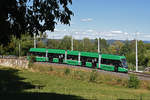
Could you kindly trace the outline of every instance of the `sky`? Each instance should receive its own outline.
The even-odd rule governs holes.
[[[142,40],[150,40],[150,0],[72,0],[73,4],[68,7],[73,11],[74,14],[71,18],[70,26],[66,25],[58,24],[56,27],[54,32],[47,32],[49,38],[63,38],[63,36],[68,35],[73,36],[73,38],[78,39],[82,39],[86,37],[93,39],[99,37],[107,39],[126,40],[126,39],[131,40],[137,37],[137,39]]]

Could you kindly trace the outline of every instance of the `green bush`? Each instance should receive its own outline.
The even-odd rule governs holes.
[[[98,75],[97,71],[96,70],[92,70],[91,74],[90,75],[89,81],[91,82],[95,82]]]
[[[128,81],[128,87],[131,88],[135,88],[135,89],[139,87],[140,83],[140,81],[136,75],[134,74],[130,74],[130,77]]]
[[[70,69],[68,68],[67,67],[64,71],[65,76],[66,75],[70,74]]]
[[[32,67],[34,62],[36,61],[36,57],[34,56],[30,56],[29,61],[29,67]]]

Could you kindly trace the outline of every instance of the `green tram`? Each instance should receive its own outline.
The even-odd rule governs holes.
[[[36,56],[36,61],[39,62],[44,62],[59,63],[72,65],[81,66],[92,68],[95,68],[108,71],[123,72],[128,72],[128,67],[126,61],[126,57],[124,56],[113,55],[107,54],[101,54],[93,52],[86,52],[74,51],[58,49],[54,49],[38,48],[30,48],[29,52],[29,56],[30,55]]]

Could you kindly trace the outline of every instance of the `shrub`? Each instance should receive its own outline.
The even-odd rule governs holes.
[[[66,75],[70,74],[70,69],[68,68],[67,67],[64,71],[65,76]]]
[[[95,82],[98,75],[97,71],[96,70],[92,70],[91,74],[90,75],[89,81],[91,82]]]
[[[139,87],[140,81],[136,75],[134,74],[130,74],[130,77],[128,81],[128,87],[131,88],[135,88],[135,89]]]
[[[53,67],[51,65],[48,69],[49,71],[53,71]]]
[[[32,67],[34,62],[36,61],[36,57],[34,56],[30,56],[29,63],[29,67]]]

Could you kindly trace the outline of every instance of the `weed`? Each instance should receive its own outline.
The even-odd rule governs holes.
[[[67,67],[64,71],[65,76],[66,75],[70,74],[70,69],[68,68]]]
[[[85,76],[84,72],[80,71],[79,71],[78,75],[80,80],[85,80],[84,76]]]
[[[48,69],[48,71],[53,71],[53,67],[51,65]]]
[[[91,82],[95,82],[98,75],[97,71],[96,70],[92,70],[91,74],[90,75],[89,81]]]
[[[29,65],[28,65],[30,69],[32,67],[34,62],[35,62],[36,58],[35,56],[30,56],[29,63]]]
[[[134,74],[130,74],[130,77],[128,81],[128,87],[131,88],[135,88],[135,89],[139,87],[140,83],[140,81],[136,75]]]

